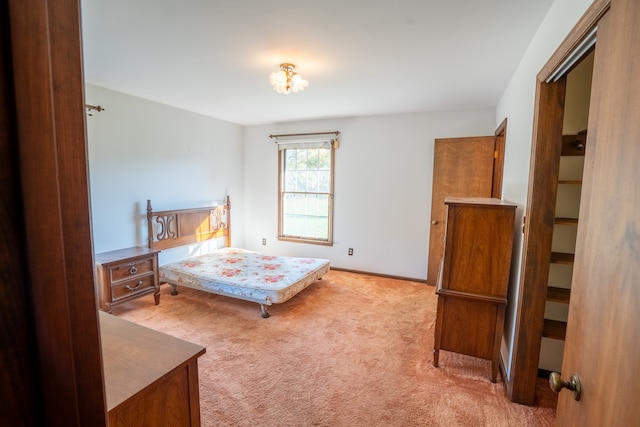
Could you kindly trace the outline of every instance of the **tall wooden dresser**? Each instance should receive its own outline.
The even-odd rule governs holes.
[[[496,382],[498,370],[500,348],[503,329],[512,251],[516,205],[511,203],[491,198],[460,198],[446,197],[445,202],[447,213],[443,255],[436,290],[438,297],[434,345],[434,367],[439,365],[439,350],[445,350],[460,353],[492,361],[491,381]]]

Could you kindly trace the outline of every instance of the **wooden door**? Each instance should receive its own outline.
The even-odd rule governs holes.
[[[640,417],[638,369],[640,365],[640,185],[640,169],[637,164],[640,157],[640,57],[637,53],[640,45],[640,3],[636,0],[611,0],[610,10],[598,22],[589,124],[588,147],[585,159],[585,165],[572,288],[562,375],[565,380],[575,373],[581,378],[582,393],[579,402],[568,389],[560,393],[557,411],[557,424],[564,426],[623,426],[638,425]]]
[[[492,197],[495,143],[495,136],[482,136],[478,137],[435,139],[434,147],[434,159],[432,191],[431,218],[427,279],[427,284],[436,285],[439,267],[442,256],[444,232],[446,213],[444,202],[445,197]]]
[[[0,4],[0,144],[1,155],[0,259],[2,331],[0,335],[2,366],[0,426],[47,425],[74,426],[105,426],[106,421],[100,340],[94,285],[84,113],[80,1],[76,0],[34,1],[11,0]]]

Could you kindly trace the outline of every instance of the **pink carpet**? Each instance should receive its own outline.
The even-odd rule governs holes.
[[[154,306],[152,297],[145,297],[114,308],[112,314],[206,347],[207,351],[199,360],[200,399],[202,426],[552,426],[555,415],[553,398],[536,408],[513,403],[507,398],[503,383],[490,383],[490,362],[441,350],[439,369],[432,366],[432,356],[436,301],[434,288],[420,283],[338,271],[334,270],[288,302],[270,307],[271,318],[262,319],[259,305],[180,287],[178,296],[170,296],[168,286],[163,284],[160,305]]]

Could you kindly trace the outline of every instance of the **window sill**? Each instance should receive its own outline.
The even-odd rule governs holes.
[[[327,241],[310,239],[290,237],[282,236],[280,236],[276,238],[280,241],[311,244],[326,246],[333,246],[333,242],[331,241]]]

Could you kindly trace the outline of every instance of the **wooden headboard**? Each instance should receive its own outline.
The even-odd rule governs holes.
[[[151,200],[147,201],[148,248],[152,249],[161,250],[205,241],[217,238],[225,237],[225,246],[229,247],[231,243],[230,208],[230,198],[227,196],[225,205],[188,209],[160,211],[154,212],[151,205]]]

